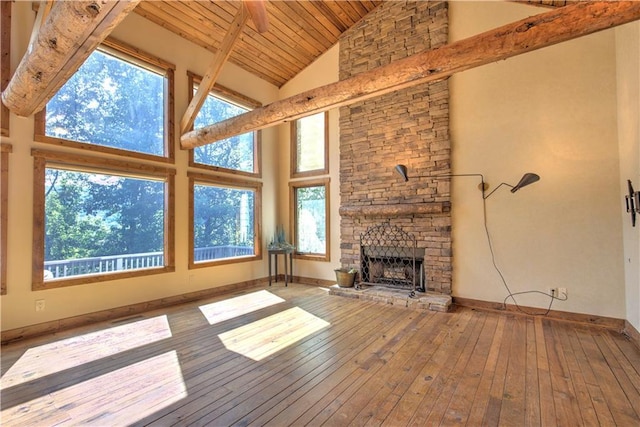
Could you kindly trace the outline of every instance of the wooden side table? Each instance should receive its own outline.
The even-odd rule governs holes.
[[[275,281],[278,282],[278,255],[284,255],[285,277],[285,286],[287,286],[292,276],[293,271],[292,262],[293,257],[292,257],[294,249],[293,248],[289,249],[268,249],[268,253],[269,261],[268,259],[269,283],[270,287],[272,283],[272,269],[271,264],[272,258],[275,259]],[[287,264],[287,255],[289,259]]]

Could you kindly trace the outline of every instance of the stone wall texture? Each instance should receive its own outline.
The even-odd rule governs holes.
[[[340,185],[341,207],[368,206],[366,215],[341,215],[341,265],[359,267],[359,252],[360,236],[370,227],[386,221],[417,237],[417,247],[425,249],[425,268],[427,290],[451,294],[452,270],[451,229],[449,177],[433,178],[429,176],[450,174],[449,100],[448,81],[444,80],[412,87],[340,108]],[[417,1],[390,1],[383,4],[342,35],[340,42],[340,78],[344,79],[419,52],[446,44],[448,35],[448,11],[446,2]],[[442,213],[428,213],[393,215],[372,213],[371,206],[397,205],[439,204],[443,206]],[[395,164],[404,164],[408,167],[410,180],[405,183],[394,170]]]

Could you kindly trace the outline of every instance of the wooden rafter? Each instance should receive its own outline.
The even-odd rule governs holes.
[[[39,28],[37,35],[22,59],[2,96],[2,102],[15,114],[26,117],[41,110],[57,91],[80,66],[100,43],[136,6],[140,0],[124,0],[120,1],[104,0],[93,0],[91,1],[55,1],[47,17]]]
[[[515,56],[538,49],[640,19],[640,2],[630,1],[611,2],[601,1],[597,2],[579,2],[527,18],[445,46],[408,57],[340,81],[301,93],[215,124],[181,135],[181,147],[187,149],[204,145],[236,135],[279,124],[312,114],[357,102],[415,85],[442,79],[455,73]]]
[[[220,47],[203,77],[181,120],[181,133],[185,133],[191,129],[197,115],[218,78],[233,49],[234,45],[238,39],[250,15],[259,31],[264,30],[268,27],[265,6],[263,1],[245,1],[239,8],[222,42]]]
[[[236,14],[221,44],[220,48],[209,65],[196,92],[190,102],[181,120],[181,132],[184,133],[191,129],[197,115],[218,78],[222,69],[230,54],[236,41],[242,32],[243,28],[249,17],[249,15],[245,8],[241,5]]]
[[[256,28],[259,33],[263,33],[268,31],[268,21],[265,3],[266,0],[243,0],[243,4],[247,9]]]

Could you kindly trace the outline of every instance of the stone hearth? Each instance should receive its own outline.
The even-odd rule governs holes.
[[[337,284],[330,287],[329,294],[334,295],[394,305],[400,307],[404,307],[418,309],[425,309],[442,312],[448,312],[452,302],[451,296],[433,292],[422,293],[418,292],[415,297],[411,298],[406,290],[393,289],[377,286],[365,286],[360,289],[354,287],[348,288],[339,287]]]

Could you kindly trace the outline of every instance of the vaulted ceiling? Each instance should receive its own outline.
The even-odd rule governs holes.
[[[269,27],[265,33],[258,33],[254,23],[250,21],[244,28],[229,57],[229,61],[279,87],[288,81],[337,42],[340,35],[367,14],[381,4],[381,0],[360,1],[328,0],[304,1],[285,1],[272,0],[265,2]],[[134,12],[188,40],[213,52],[217,52],[238,10],[243,4],[239,1],[177,1],[173,0],[157,1],[142,0]]]

